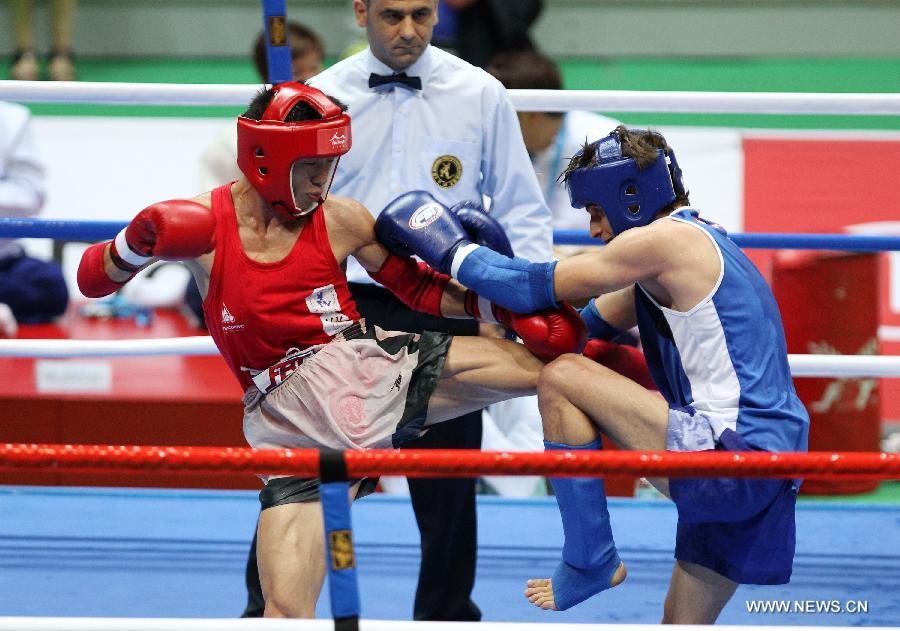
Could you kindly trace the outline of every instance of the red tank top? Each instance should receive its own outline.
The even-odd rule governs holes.
[[[263,263],[252,260],[246,255],[239,237],[230,184],[215,189],[212,193],[212,209],[217,219],[215,255],[207,295],[203,303],[203,310],[211,337],[244,389],[252,383],[250,371],[263,370],[283,359],[290,348],[302,349],[330,341],[337,332],[360,318],[349,291],[345,274],[336,261],[328,238],[323,210],[312,213],[289,254],[277,263]]]

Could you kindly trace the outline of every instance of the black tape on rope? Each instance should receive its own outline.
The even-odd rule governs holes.
[[[323,483],[334,482],[344,482],[348,480],[346,461],[344,455],[343,451],[323,448],[319,450],[319,459],[320,478]]]

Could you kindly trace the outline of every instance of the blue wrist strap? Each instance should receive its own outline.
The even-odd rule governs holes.
[[[459,267],[456,277],[463,285],[495,303],[517,313],[529,313],[550,307],[558,307],[554,298],[553,283],[556,261],[545,263],[534,263],[519,257],[506,257],[486,247],[478,247],[466,256]]]
[[[617,328],[607,322],[600,314],[597,308],[595,299],[591,299],[588,303],[589,304],[578,310],[588,330],[589,338],[610,341],[624,333],[624,331]]]

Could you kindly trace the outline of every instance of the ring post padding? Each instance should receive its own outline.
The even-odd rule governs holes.
[[[291,53],[289,45],[289,36],[286,17],[286,0],[262,0],[267,61],[268,65],[268,81],[273,85],[293,80]]]
[[[319,449],[319,462],[320,488],[325,534],[326,561],[329,580],[329,594],[336,631],[359,631],[360,604],[356,566],[356,559],[353,543],[347,468],[343,450]]]

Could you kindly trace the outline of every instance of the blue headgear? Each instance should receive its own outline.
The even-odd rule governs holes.
[[[597,164],[591,167],[578,169],[568,175],[567,186],[571,204],[575,208],[585,208],[588,203],[600,204],[608,220],[615,236],[627,229],[648,225],[663,208],[685,192],[680,169],[672,150],[666,155],[662,149],[658,150],[658,159],[645,169],[640,169],[633,158],[623,157],[620,136],[614,132],[592,144],[597,153]]]

